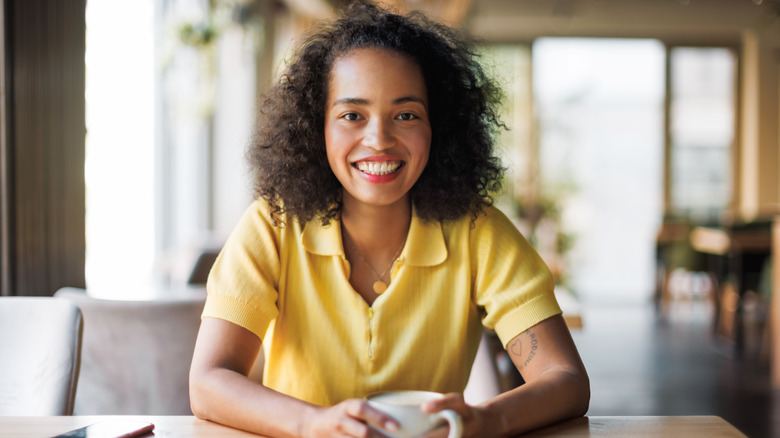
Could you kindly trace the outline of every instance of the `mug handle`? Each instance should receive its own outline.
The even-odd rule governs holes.
[[[463,432],[462,419],[455,411],[447,409],[439,412],[439,415],[446,420],[449,425],[449,431],[448,438],[461,438]]]

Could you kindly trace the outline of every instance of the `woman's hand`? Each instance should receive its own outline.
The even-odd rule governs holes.
[[[380,438],[385,436],[373,429],[369,425],[384,429],[390,432],[398,430],[398,423],[391,417],[369,405],[365,400],[357,399],[349,399],[331,407],[317,409],[315,414],[307,417],[302,425],[299,435],[306,438],[335,437],[355,437],[364,438],[375,437]]]
[[[441,398],[425,402],[422,406],[423,411],[429,413],[438,412],[447,409],[453,410],[461,417],[463,426],[463,438],[482,437],[487,438],[499,436],[495,427],[498,426],[495,421],[490,421],[488,412],[486,408],[466,404],[462,394],[456,393],[450,393]],[[447,428],[440,428],[430,434],[426,435],[426,438],[447,438]]]

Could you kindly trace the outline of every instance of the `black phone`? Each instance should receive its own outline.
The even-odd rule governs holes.
[[[58,435],[52,438],[130,438],[143,436],[152,432],[155,425],[149,422],[130,420],[105,420]]]

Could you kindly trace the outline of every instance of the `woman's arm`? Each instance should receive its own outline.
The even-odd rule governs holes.
[[[254,334],[244,328],[227,321],[215,318],[204,318],[197,339],[190,374],[190,391],[191,409],[197,417],[271,437],[314,437],[345,436],[364,437],[373,435],[366,424],[370,423],[392,428],[391,419],[384,414],[372,408],[362,400],[351,399],[329,408],[313,405],[277,392],[247,378],[261,345],[261,340]]]
[[[509,355],[526,383],[477,406],[467,406],[460,394],[449,394],[443,399],[432,402],[424,408],[430,411],[437,411],[443,409],[454,409],[463,416],[466,437],[511,436],[570,418],[584,415],[587,411],[590,397],[590,388],[588,376],[563,318],[559,314],[545,320],[513,338],[507,345]]]

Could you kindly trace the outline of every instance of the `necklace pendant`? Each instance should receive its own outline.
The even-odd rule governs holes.
[[[377,280],[377,281],[373,283],[373,288],[374,292],[378,294],[382,294],[386,290],[388,286],[385,282],[381,280]]]

